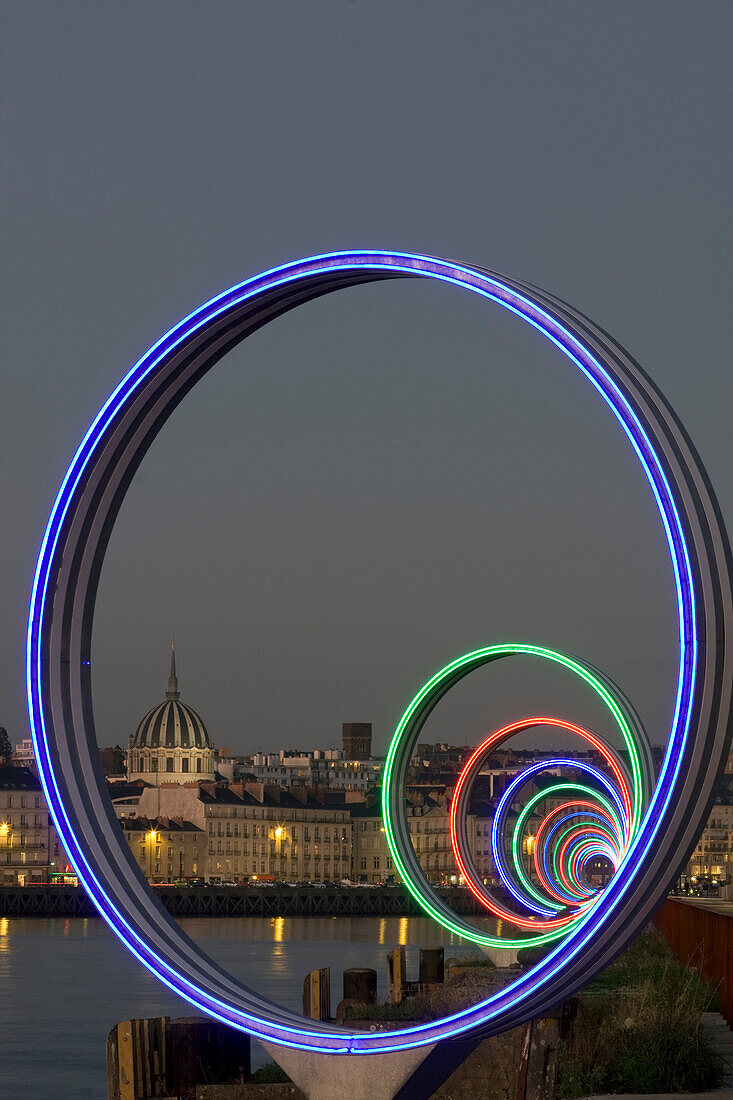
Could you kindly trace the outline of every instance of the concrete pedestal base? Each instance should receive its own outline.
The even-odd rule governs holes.
[[[302,1051],[263,1041],[262,1045],[275,1062],[281,1067],[309,1100],[392,1100],[403,1085],[433,1050],[433,1046],[426,1046],[397,1053],[365,1055],[332,1055]]]
[[[505,949],[480,946],[481,950],[497,968],[507,968],[518,963],[518,949]]]

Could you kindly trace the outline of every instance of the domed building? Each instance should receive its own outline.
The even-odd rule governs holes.
[[[140,780],[157,787],[164,783],[183,783],[199,781],[213,781],[215,777],[215,756],[214,747],[202,719],[190,706],[181,702],[175,664],[175,650],[172,645],[170,674],[165,700],[154,707],[145,715],[128,744],[127,767],[128,782]]]

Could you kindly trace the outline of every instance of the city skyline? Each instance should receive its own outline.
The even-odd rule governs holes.
[[[57,483],[99,404],[150,342],[199,301],[261,268],[331,247],[394,246],[476,258],[526,277],[584,308],[636,354],[680,412],[710,472],[727,518],[733,514],[728,428],[731,388],[724,314],[732,255],[726,233],[729,185],[727,62],[719,21],[688,12],[660,22],[653,9],[624,8],[632,25],[576,5],[532,12],[533,35],[526,34],[526,8],[503,13],[499,38],[493,12],[459,6],[448,28],[437,4],[391,12],[387,36],[364,5],[345,5],[334,22],[323,7],[289,13],[253,8],[248,17],[248,64],[222,22],[190,9],[171,22],[162,6],[140,13],[45,10],[35,22],[18,10],[3,13],[12,48],[2,74],[7,98],[17,106],[7,125],[5,170],[16,210],[8,244],[14,272],[7,288],[3,508],[5,514],[0,719],[16,741],[27,735],[22,644],[35,555]],[[454,654],[510,636],[584,654],[611,673],[640,709],[653,740],[668,718],[672,598],[651,501],[599,403],[532,334],[444,288],[404,284],[358,288],[308,306],[230,355],[177,411],[136,477],[114,533],[101,579],[93,654],[95,706],[100,743],[123,740],[156,697],[167,641],[177,633],[185,695],[235,751],[319,739],[348,719],[371,719],[382,750],[415,687]],[[529,684],[520,668],[435,714],[436,736],[472,742],[505,719],[513,697],[581,717],[563,682]],[[333,92],[350,84],[339,44],[353,34],[370,66],[356,72],[355,98]],[[241,113],[239,103],[259,104],[268,86],[282,143],[266,142],[259,109]],[[38,271],[48,274],[43,325],[27,323]],[[217,55],[216,73],[200,84],[193,58],[203,42]],[[379,92],[367,116],[352,114],[376,75]],[[322,59],[302,85],[305,43]],[[280,82],[273,86],[267,66],[278,56]],[[167,199],[171,165],[177,184],[173,205]],[[442,134],[438,162],[430,154],[434,133]],[[130,97],[125,111],[116,108],[119,87]],[[54,60],[40,69],[27,50]],[[419,79],[429,60],[435,80]]]

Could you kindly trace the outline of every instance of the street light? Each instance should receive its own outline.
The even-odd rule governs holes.
[[[158,832],[154,829],[152,829],[145,835],[148,842],[148,864],[149,866],[148,877],[152,882],[154,859],[154,850],[153,846],[156,842],[158,838]]]

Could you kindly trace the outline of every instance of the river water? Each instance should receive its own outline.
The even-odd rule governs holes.
[[[12,1100],[106,1100],[105,1042],[109,1030],[120,1020],[137,1017],[190,1015],[196,1010],[157,981],[123,946],[100,919],[1,919],[0,924],[0,1099]],[[257,918],[187,919],[180,922],[190,937],[233,974],[271,999],[300,1013],[303,979],[308,970],[330,965],[332,1012],[341,998],[341,974],[346,967],[367,966],[377,970],[380,997],[386,998],[386,953],[398,944],[406,945],[409,977],[417,977],[419,946],[446,946],[446,956],[475,956],[477,950],[426,918]],[[253,1042],[253,1066],[268,1060],[258,1044]]]

